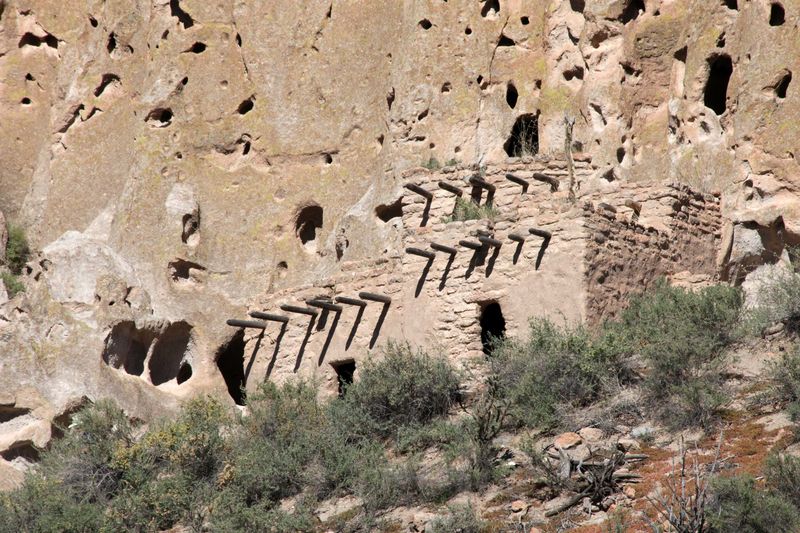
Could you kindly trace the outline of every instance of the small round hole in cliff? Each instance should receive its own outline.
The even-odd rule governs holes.
[[[106,338],[102,358],[105,363],[114,368],[123,369],[129,374],[140,376],[144,370],[144,363],[149,349],[156,337],[156,332],[147,328],[138,329],[133,321],[124,321],[116,324]]]
[[[738,10],[738,0],[724,0],[723,5],[729,9],[734,10]]]
[[[432,23],[427,19],[421,19],[418,24],[420,28],[424,30],[428,30],[432,27]]]
[[[582,13],[585,9],[585,0],[569,0],[570,6],[571,9],[576,12]]]
[[[196,54],[200,54],[204,52],[207,48],[206,44],[202,42],[195,42],[188,51],[189,52]]]
[[[512,82],[508,82],[506,90],[506,101],[510,108],[513,109],[515,108],[518,100],[518,92],[515,86]]]
[[[254,107],[254,97],[251,97],[244,101],[238,106],[237,111],[240,115],[244,115],[250,112]]]
[[[295,220],[295,228],[296,234],[305,248],[310,251],[316,250],[317,230],[321,229],[323,224],[323,208],[316,204],[311,204],[305,206],[298,210]]]
[[[170,125],[173,118],[173,111],[169,108],[156,108],[149,112],[146,118],[146,122],[152,127],[162,128]]]
[[[226,384],[229,394],[237,405],[245,405],[246,393],[244,390],[245,381],[244,366],[244,351],[245,347],[244,334],[244,330],[239,330],[230,340],[218,349],[215,357],[217,366],[220,371]]]
[[[191,348],[193,344],[192,333],[192,326],[185,322],[181,321],[170,324],[157,339],[148,365],[151,383],[157,386],[177,378],[181,371],[182,367],[190,355]],[[189,377],[192,370],[189,366]]]
[[[782,5],[776,2],[771,4],[770,9],[770,15],[769,22],[770,26],[779,26],[784,24],[785,20],[785,11]]]
[[[481,306],[480,324],[481,330],[481,341],[483,348],[483,352],[487,355],[491,355],[495,348],[498,341],[505,337],[506,323],[499,303],[495,302],[487,302]]]
[[[726,111],[728,86],[733,70],[732,60],[727,54],[711,57],[710,62],[709,74],[704,93],[704,104],[711,109],[718,115],[722,115]]]
[[[521,24],[523,25],[527,25],[531,22],[530,21],[528,16],[522,16],[520,19]]]
[[[779,81],[775,88],[775,94],[777,98],[782,99],[786,98],[788,88],[792,80],[792,74],[789,70]]]
[[[402,204],[402,198],[399,198],[391,204],[384,204],[378,205],[375,209],[375,214],[382,222],[387,223],[393,219],[402,217],[403,213]]]
[[[20,101],[21,105],[26,106],[27,106],[31,105],[32,101],[29,97],[25,97]]]
[[[504,145],[504,150],[509,157],[518,157],[537,154],[539,147],[538,115],[534,114],[525,114],[518,117],[513,125],[511,133]]]

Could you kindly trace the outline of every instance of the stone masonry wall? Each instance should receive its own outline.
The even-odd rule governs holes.
[[[629,295],[641,291],[660,276],[672,276],[683,282],[696,283],[708,282],[717,277],[716,253],[720,246],[722,222],[718,195],[698,193],[685,186],[675,184],[665,187],[654,187],[629,185],[601,204],[586,203],[585,208],[586,228],[590,235],[586,251],[588,308],[592,310],[589,321],[595,322],[608,317],[620,310]]]
[[[658,276],[690,271],[705,279],[713,277],[720,230],[718,198],[694,193],[683,186],[650,187],[633,185],[583,192],[574,205],[568,201],[566,163],[555,160],[529,160],[478,170],[467,167],[453,167],[435,171],[414,168],[403,175],[404,184],[432,193],[430,198],[406,188],[402,198],[401,249],[389,248],[384,256],[367,261],[343,263],[342,271],[320,282],[263,295],[249,309],[289,316],[289,323],[267,322],[266,332],[250,328],[245,351],[245,377],[248,390],[267,378],[282,381],[297,373],[317,379],[331,395],[337,388],[336,366],[344,362],[358,362],[391,339],[406,341],[446,355],[457,364],[476,370],[483,354],[480,319],[487,304],[500,304],[507,334],[522,334],[532,317],[547,317],[559,322],[587,320],[592,323],[619,310],[622,294],[639,291]],[[481,206],[486,203],[488,191],[469,182],[476,177],[495,187],[491,201],[496,213],[492,219],[450,221],[457,197],[439,186],[440,181],[463,190],[463,198],[480,197]],[[340,296],[358,298],[361,291],[389,296],[391,304],[370,301],[362,308],[344,303],[340,312],[320,310],[316,317],[281,310],[282,305],[304,306],[313,299],[333,301]],[[477,242],[481,235],[500,241],[501,247],[490,245],[474,252],[459,241]],[[575,169],[577,183],[594,171],[589,161],[577,157]],[[552,236],[543,251],[543,238],[528,233],[529,227],[547,231]],[[433,243],[457,249],[455,255],[431,249]],[[435,253],[432,260],[406,251],[411,248]],[[520,243],[509,239],[510,234],[523,235],[526,241]],[[528,182],[527,187],[507,178],[509,174]]]

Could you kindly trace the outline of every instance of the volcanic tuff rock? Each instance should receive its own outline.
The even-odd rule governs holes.
[[[238,339],[224,319],[244,315],[257,296],[326,279],[342,271],[341,265],[398,252],[401,240],[397,217],[403,172],[432,159],[480,166],[501,163],[523,151],[564,159],[564,114],[575,120],[572,149],[591,162],[591,172],[577,184],[581,190],[604,190],[622,182],[680,182],[706,192],[721,191],[724,228],[719,256],[720,276],[740,280],[760,264],[786,261],[786,245],[800,241],[799,152],[800,1],[796,0],[530,0],[247,2],[239,0],[0,0],[0,177],[0,211],[24,228],[38,251],[22,279],[28,290],[0,307],[0,390],[36,389],[55,414],[82,397],[114,396],[132,414],[145,418],[171,409],[188,393],[226,390],[214,357]],[[775,4],[781,4],[785,18],[770,17]],[[114,357],[122,345],[131,358]]]

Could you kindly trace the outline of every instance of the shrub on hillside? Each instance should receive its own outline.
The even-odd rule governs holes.
[[[607,325],[606,330],[622,350],[643,356],[649,370],[644,381],[645,392],[650,405],[666,424],[675,427],[699,426],[707,428],[726,401],[720,371],[726,362],[725,349],[736,340],[736,328],[742,301],[740,290],[719,284],[694,291],[672,286],[661,280],[650,290],[639,296],[634,296],[619,320]]]
[[[795,347],[789,351],[782,353],[776,361],[769,362],[767,368],[767,374],[772,386],[766,395],[772,400],[787,403],[790,416],[796,422],[800,417],[800,350]]]
[[[30,248],[24,231],[21,227],[9,224],[8,227],[8,239],[5,252],[6,262],[13,275],[19,275],[28,259],[30,254]]]
[[[18,278],[17,276],[7,271],[2,271],[4,272],[0,272],[0,278],[7,291],[9,298],[13,298],[17,293],[24,292],[25,288],[22,282]]]
[[[777,323],[783,323],[790,332],[796,333],[800,328],[800,274],[795,271],[773,269],[771,278],[766,280],[758,287],[755,305],[746,310],[743,322],[745,331],[752,335],[759,335],[768,327]]]
[[[425,531],[429,531],[432,533],[479,533],[486,530],[487,524],[480,519],[470,504],[453,506],[448,509],[448,514],[442,517],[438,517],[432,521],[426,526]]]
[[[372,430],[385,437],[395,435],[399,427],[425,424],[440,416],[446,415],[458,397],[460,388],[460,376],[445,358],[431,356],[420,350],[413,350],[410,345],[389,342],[382,359],[368,360],[359,370],[359,380],[349,387],[344,402],[360,417],[365,417],[360,424],[368,424]],[[353,420],[353,425],[360,422]]]
[[[767,486],[790,502],[796,508],[800,511],[800,458],[787,455],[772,454],[767,459],[765,466],[764,473],[767,480]]]
[[[757,490],[754,479],[748,476],[736,476],[732,477],[719,477],[712,482],[712,497],[706,513],[710,531],[717,533],[735,532],[740,533],[789,533],[796,532],[800,526],[800,514],[789,502],[778,494]]]
[[[598,399],[616,381],[622,365],[613,352],[607,351],[594,341],[588,330],[581,326],[573,327],[559,327],[547,320],[535,320],[530,323],[528,338],[521,340],[508,338],[503,340],[496,346],[489,361],[500,391],[510,402],[510,415],[520,423],[537,427],[552,428],[563,423],[560,413],[586,406]]]

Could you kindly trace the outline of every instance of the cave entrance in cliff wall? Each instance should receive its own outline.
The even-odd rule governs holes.
[[[333,362],[332,366],[337,375],[338,389],[338,393],[339,397],[344,397],[348,388],[353,382],[356,369],[356,363],[352,360],[346,360],[348,361]]]
[[[487,355],[491,355],[497,346],[497,342],[505,337],[506,324],[500,304],[496,302],[487,302],[481,305],[480,325],[481,329],[481,341],[483,348],[483,352]]]
[[[103,361],[110,366],[117,369],[123,369],[129,374],[139,376],[144,372],[144,363],[151,345],[156,337],[156,332],[146,328],[138,329],[133,321],[123,321],[114,325],[105,340],[104,348],[102,356]]]
[[[246,401],[244,363],[244,354],[245,348],[244,331],[240,330],[226,343],[219,348],[215,357],[217,366],[220,371],[226,384],[229,394],[237,405],[244,405]]]
[[[323,208],[316,204],[308,204],[298,210],[295,219],[295,228],[296,234],[305,249],[310,252],[316,251],[317,231],[323,227]]]
[[[539,150],[539,135],[538,114],[524,114],[517,117],[510,134],[504,145],[504,150],[509,157],[519,157],[536,155]]]
[[[727,95],[729,82],[733,71],[732,59],[728,55],[720,55],[709,58],[709,76],[705,87],[704,96],[704,104],[718,115],[722,115],[726,111],[727,105]]]
[[[185,381],[193,374],[188,360],[190,356],[190,348],[193,343],[192,334],[192,326],[185,322],[181,321],[169,325],[156,341],[148,365],[151,382],[155,385],[160,385],[175,379],[179,384]]]

